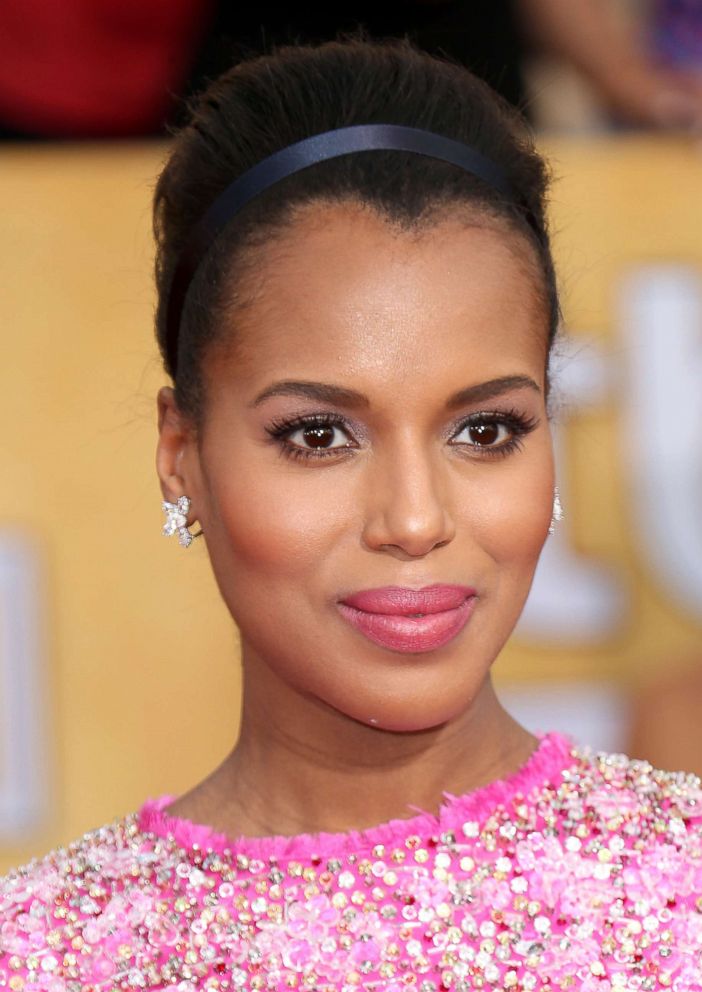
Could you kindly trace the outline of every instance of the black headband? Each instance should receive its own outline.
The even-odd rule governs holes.
[[[275,183],[311,165],[354,152],[373,150],[395,150],[417,153],[453,164],[474,175],[507,198],[516,202],[514,191],[503,169],[494,162],[466,144],[436,133],[412,127],[388,124],[369,124],[344,127],[305,138],[270,155],[240,175],[218,196],[195,227],[179,258],[173,277],[167,308],[166,348],[174,374],[177,365],[180,319],[190,284],[207,251],[234,215],[253,198]],[[540,231],[527,211],[526,217],[540,238]]]

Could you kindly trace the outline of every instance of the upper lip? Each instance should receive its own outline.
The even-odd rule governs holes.
[[[441,612],[459,607],[469,597],[477,595],[474,589],[461,585],[435,584],[419,589],[395,586],[390,586],[359,591],[345,597],[341,602],[364,612],[406,616]]]

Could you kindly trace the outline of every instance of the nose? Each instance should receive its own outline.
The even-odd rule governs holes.
[[[455,521],[449,502],[448,467],[442,463],[441,455],[408,438],[388,456],[378,453],[367,479],[366,516],[363,535],[364,544],[371,550],[389,552],[400,558],[412,558],[424,556],[434,549],[450,543],[455,535]]]

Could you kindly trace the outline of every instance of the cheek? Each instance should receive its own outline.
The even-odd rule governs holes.
[[[215,473],[210,480],[209,502],[211,509],[210,533],[215,539],[209,543],[215,558],[227,559],[233,574],[256,573],[273,581],[284,576],[301,576],[318,566],[348,528],[359,508],[354,509],[348,488],[333,479],[326,469],[294,467],[289,470],[277,462],[271,467],[249,470],[244,477],[227,472]]]
[[[355,473],[352,477],[339,466],[302,466],[277,459],[257,464],[253,457],[242,471],[236,458],[211,458],[205,483],[208,511],[202,527],[212,538],[213,550],[226,551],[253,570],[298,572],[319,563],[320,557],[363,527],[362,511],[372,484]],[[554,478],[550,435],[547,429],[529,445],[529,451],[511,457],[508,464],[496,463],[468,479],[455,477],[453,484],[458,542],[471,534],[497,559],[504,562],[538,556],[551,520]]]
[[[499,478],[483,493],[483,505],[476,513],[475,531],[476,539],[498,568],[498,583],[526,581],[530,582],[548,532],[552,514],[554,476],[550,444],[544,444],[540,450],[532,451],[531,459],[516,460],[510,470],[499,473]]]
[[[301,465],[278,457],[260,456],[254,447],[243,460],[240,453],[212,445],[199,465],[208,467],[201,477],[206,512],[201,521],[216,577],[230,606],[242,596],[250,602],[256,595],[255,583],[259,578],[270,594],[275,587],[282,598],[303,596],[315,588],[325,597],[348,582],[347,568],[359,579],[359,554],[365,509],[374,505],[372,480],[338,465]],[[547,427],[528,440],[526,450],[477,470],[453,475],[444,495],[453,505],[456,529],[452,554],[482,571],[500,567],[490,578],[501,586],[530,579],[548,531],[551,516],[554,478],[550,434]]]
[[[360,721],[372,714],[388,729],[413,730],[438,725],[471,703],[491,664],[509,636],[526,599],[551,516],[553,482],[550,443],[543,442],[516,458],[452,476],[444,494],[454,509],[456,529],[453,543],[427,559],[433,576],[474,581],[485,596],[465,636],[425,665],[415,655],[411,666],[388,664],[381,651],[367,644],[328,611],[329,600],[342,586],[372,584],[382,558],[372,558],[361,542],[367,511],[377,509],[371,475],[345,473],[341,468],[291,465],[277,459],[265,467],[252,461],[245,472],[237,471],[235,458],[208,465],[206,515],[202,522],[217,582],[247,647],[250,665],[267,658],[279,676],[297,690],[315,696]],[[390,561],[401,575],[406,562]]]

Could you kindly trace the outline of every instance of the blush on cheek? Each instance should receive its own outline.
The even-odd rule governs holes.
[[[484,508],[479,518],[477,539],[495,561],[507,566],[535,568],[548,532],[552,511],[552,490],[544,487],[544,475],[548,478],[548,472],[534,478],[516,479],[485,497]]]
[[[224,542],[233,568],[239,563],[250,572],[282,574],[301,574],[320,563],[325,553],[333,547],[349,524],[350,509],[339,496],[343,494],[343,487],[329,491],[330,486],[294,486],[278,478],[267,484],[239,486],[233,483],[221,486],[216,494],[215,508],[218,519],[219,540]]]

